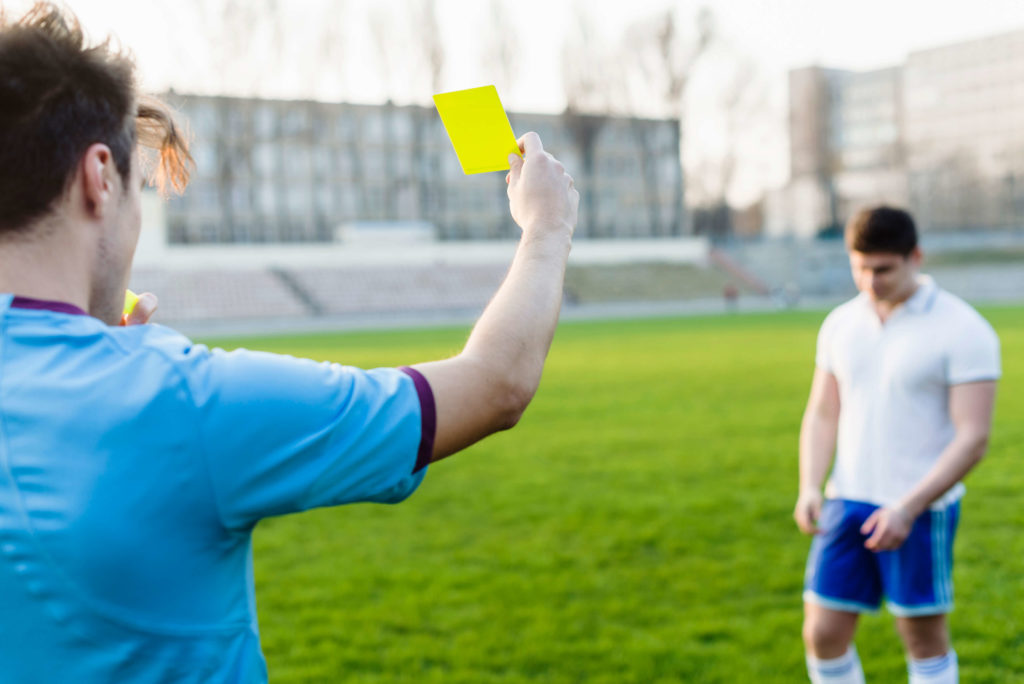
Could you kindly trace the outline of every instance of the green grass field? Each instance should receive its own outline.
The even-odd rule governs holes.
[[[800,593],[807,542],[790,520],[796,489],[798,426],[809,386],[815,337],[823,312],[659,320],[563,324],[557,335],[540,391],[519,426],[433,467],[417,494],[399,506],[358,505],[265,521],[256,529],[255,546],[257,593],[264,648],[275,684],[306,682],[594,682],[804,682]],[[987,459],[970,478],[956,550],[955,580],[958,606],[951,619],[964,682],[1024,681],[1024,308],[990,308],[983,310],[1002,338],[1004,370],[991,449]],[[432,359],[457,351],[468,331],[459,329],[215,341],[365,366],[394,365]],[[857,642],[869,682],[905,682],[904,661],[888,614],[864,619]]]

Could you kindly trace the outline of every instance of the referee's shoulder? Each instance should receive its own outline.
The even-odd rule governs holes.
[[[180,332],[159,324],[149,324],[109,329],[115,342],[126,355],[143,357],[148,356],[159,357],[176,366],[187,366],[210,357],[210,350],[204,345],[195,343]]]

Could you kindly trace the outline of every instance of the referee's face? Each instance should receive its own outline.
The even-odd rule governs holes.
[[[895,253],[865,253],[851,250],[849,257],[852,275],[858,290],[866,294],[874,301],[896,304],[908,299],[916,288],[916,276],[920,267],[921,253],[916,249],[908,257]]]

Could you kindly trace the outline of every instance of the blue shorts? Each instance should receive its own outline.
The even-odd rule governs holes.
[[[952,547],[959,516],[959,501],[941,510],[929,510],[917,518],[907,539],[900,548],[892,551],[873,552],[863,546],[868,537],[860,533],[860,527],[878,505],[837,499],[824,502],[819,522],[820,533],[812,541],[806,569],[803,600],[836,610],[854,612],[873,612],[878,610],[884,596],[888,608],[894,615],[905,617],[945,614],[953,608],[952,574]]]

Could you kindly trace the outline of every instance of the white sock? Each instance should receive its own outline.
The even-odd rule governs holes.
[[[865,684],[864,676],[860,661],[855,648],[852,644],[845,654],[837,658],[831,659],[820,659],[808,654],[806,658],[809,678],[812,684]]]
[[[909,684],[959,684],[958,661],[955,651],[951,649],[945,655],[923,659],[908,659]]]

